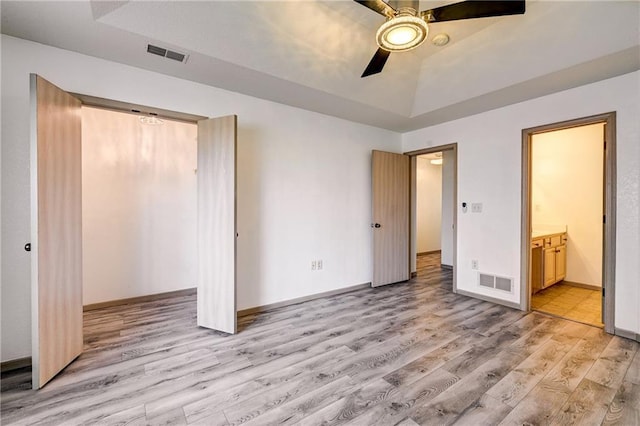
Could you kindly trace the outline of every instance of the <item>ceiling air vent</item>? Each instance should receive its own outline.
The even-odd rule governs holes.
[[[166,54],[166,58],[182,62],[185,60],[186,55],[184,54],[168,50]]]
[[[148,44],[147,48],[147,52],[150,53],[161,56],[165,56],[167,52],[167,50],[163,48],[149,44]]]
[[[147,52],[156,55],[160,56],[180,62],[185,63],[188,56],[185,54],[173,51],[160,47],[154,45],[148,44],[147,48]]]

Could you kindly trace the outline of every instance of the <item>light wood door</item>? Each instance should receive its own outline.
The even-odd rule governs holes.
[[[199,326],[236,334],[237,322],[236,291],[236,146],[237,118],[235,115],[198,121],[198,155],[197,184],[198,202],[197,215],[198,272],[197,295],[197,322]]]
[[[405,155],[373,150],[372,155],[372,222],[374,251],[373,258],[373,274],[372,287],[380,286],[410,279],[409,247],[410,239],[410,157]]]
[[[556,282],[556,248],[548,248],[544,250],[544,287],[548,287]]]
[[[42,78],[31,74],[31,169],[32,289],[32,366],[33,388],[37,389],[43,386],[83,351],[82,271],[81,126],[80,101]]]
[[[538,292],[544,288],[544,275],[543,248],[542,250],[539,246],[532,249],[530,257],[531,261],[531,281],[532,295]]]
[[[566,245],[561,245],[556,248],[555,272],[555,277],[556,281],[562,281],[566,276]]]

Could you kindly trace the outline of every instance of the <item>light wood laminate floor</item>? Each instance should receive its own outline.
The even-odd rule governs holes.
[[[418,277],[406,283],[319,299],[239,319],[241,332],[233,337],[195,327],[195,298],[184,297],[91,311],[85,314],[85,352],[41,391],[28,390],[29,371],[3,375],[1,416],[3,424],[63,424],[146,425],[186,424],[217,425],[326,424],[377,425],[453,424],[468,425],[608,424],[637,425],[640,421],[640,343],[606,334],[600,329],[534,312],[530,314],[451,293],[451,272],[439,269],[439,255],[420,257]]]
[[[531,301],[531,308],[537,311],[547,313],[580,322],[600,327],[603,327],[602,318],[602,295],[601,290],[597,290],[577,287],[560,282],[533,295]]]

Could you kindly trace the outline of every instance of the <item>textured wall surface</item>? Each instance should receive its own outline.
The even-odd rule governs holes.
[[[522,129],[613,111],[617,111],[617,212],[615,326],[630,331],[640,333],[640,263],[639,195],[640,177],[640,90],[640,71],[632,73],[454,121],[404,134],[403,147],[404,152],[458,142],[458,253],[457,266],[458,288],[470,292],[482,294],[516,303],[520,303],[521,189]],[[515,288],[512,294],[478,287],[476,271],[471,268],[471,260],[478,260],[481,271],[514,278]],[[483,213],[462,213],[461,202],[483,202]]]
[[[400,134],[267,101],[3,35],[2,40],[2,267],[2,361],[30,355],[30,256],[21,248],[29,239],[29,73],[38,73],[67,91],[209,117],[238,114],[237,183],[238,260],[237,269],[239,310],[370,282],[372,274],[371,221],[371,149],[400,152],[401,142]],[[311,261],[322,259],[323,271],[311,271]]]
[[[95,108],[82,107],[83,204],[83,302],[89,304],[173,291],[196,286],[197,253],[196,248],[196,207],[197,125],[169,120],[157,125],[143,124],[137,115]]]

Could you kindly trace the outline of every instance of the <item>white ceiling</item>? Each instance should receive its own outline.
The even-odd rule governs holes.
[[[359,77],[376,49],[375,33],[383,18],[353,1],[136,1],[5,1],[1,3],[2,33],[235,91],[396,131],[406,131],[450,120],[640,69],[640,1],[528,1],[525,15],[431,24],[429,39],[443,31],[452,39],[447,46],[437,47],[428,42],[410,52],[392,54],[383,72],[363,79]],[[187,63],[183,64],[146,53],[147,42],[189,54]],[[447,4],[452,1],[422,1],[421,9]]]
[[[442,152],[435,152],[431,153],[419,155],[418,154],[417,158],[427,160],[438,159],[442,158],[443,154]]]

